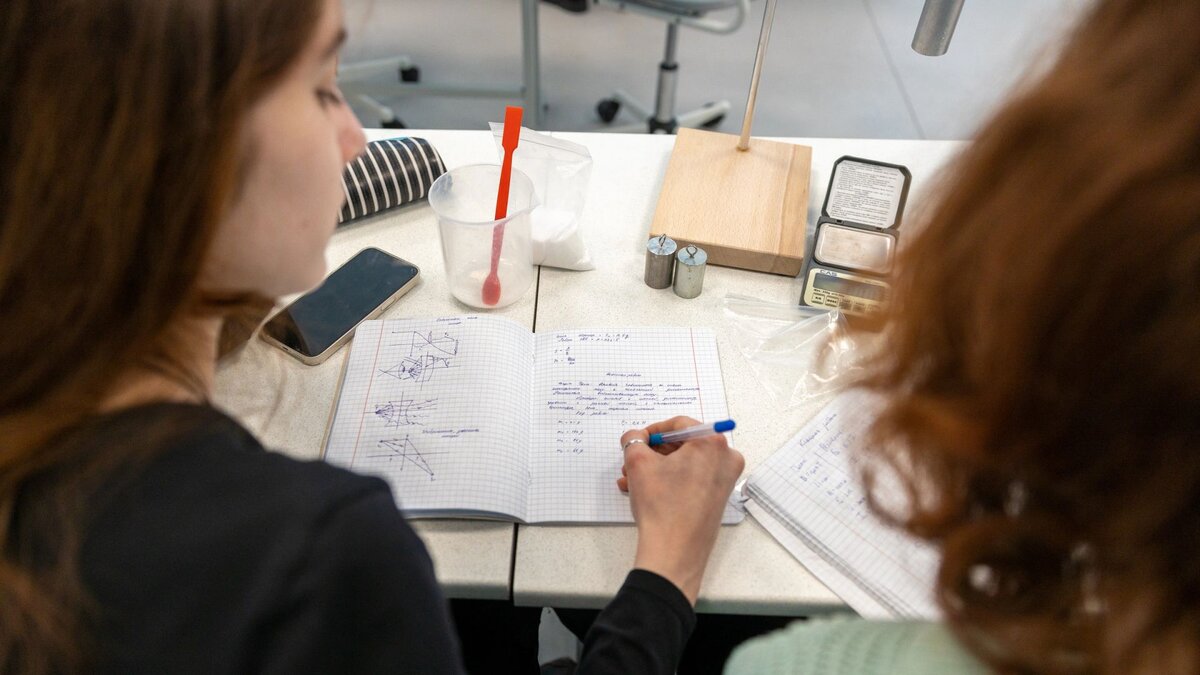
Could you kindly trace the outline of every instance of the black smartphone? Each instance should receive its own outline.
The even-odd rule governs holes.
[[[378,317],[388,307],[417,284],[419,277],[419,268],[411,263],[372,247],[363,250],[331,273],[319,287],[297,299],[271,318],[260,332],[261,338],[309,365],[319,364],[349,340],[360,322]]]

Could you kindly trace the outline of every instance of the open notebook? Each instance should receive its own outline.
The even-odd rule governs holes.
[[[710,330],[685,328],[588,330],[533,334],[521,325],[499,317],[468,315],[448,318],[366,321],[357,328],[324,454],[327,461],[359,472],[380,475],[389,482],[406,517],[484,517],[527,522],[633,522],[628,497],[615,487],[624,460],[619,438],[623,431],[676,415],[687,415],[706,422],[728,417],[715,338]],[[726,508],[724,523],[738,522],[744,514],[732,504]]]
[[[787,443],[753,471],[743,488],[749,512],[820,580],[860,614],[870,618],[936,619],[938,612],[932,595],[938,559],[936,549],[883,524],[869,509],[859,478],[855,451],[863,439],[878,403],[867,394],[853,390],[834,399]],[[900,494],[895,484],[879,480],[875,495],[887,505]]]

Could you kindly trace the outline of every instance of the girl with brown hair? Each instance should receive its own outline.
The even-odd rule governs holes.
[[[281,296],[314,287],[325,273],[324,251],[342,203],[340,171],[364,147],[363,133],[336,89],[336,52],[344,36],[337,0],[5,0],[0,6],[0,306],[6,336],[0,342],[0,674],[60,673],[463,672],[459,650],[429,558],[383,481],[269,452],[208,401],[222,330]],[[724,499],[741,468],[740,455],[715,441],[680,450],[678,462],[705,447],[704,457],[673,475],[705,474],[710,485],[696,497],[711,506],[687,528],[668,527],[673,515],[644,512],[656,531],[680,533],[639,554],[638,565],[588,638],[588,656],[580,670],[669,673],[694,621],[693,604],[711,535],[672,542],[716,523]]]
[[[896,293],[884,325],[887,348],[866,384],[887,401],[867,450],[877,468],[897,474],[909,488],[907,509],[880,512],[894,524],[940,547],[941,562],[935,590],[945,625],[842,620],[801,623],[743,645],[726,667],[727,675],[793,673],[915,674],[973,672],[1151,674],[1200,672],[1200,343],[1200,5],[1196,0],[1100,0],[1063,49],[1052,69],[1003,108],[947,173],[941,196],[918,237],[902,256]]]

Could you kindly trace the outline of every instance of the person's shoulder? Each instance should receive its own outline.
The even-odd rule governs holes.
[[[230,672],[247,670],[236,664],[295,661],[310,664],[289,672],[336,672],[332,658],[363,659],[392,652],[377,646],[395,640],[395,614],[405,612],[405,600],[438,597],[431,564],[420,542],[400,514],[386,482],[378,478],[357,475],[319,461],[300,461],[268,450],[234,420],[212,408],[160,404],[106,418],[89,430],[88,442],[110,448],[120,442],[144,444],[121,454],[131,458],[107,480],[93,501],[81,557],[81,570],[90,594],[100,608],[99,636],[114,666],[105,672]],[[345,635],[346,628],[370,620],[376,628],[372,634]],[[347,652],[346,641],[376,639]]]
[[[947,628],[937,623],[868,621],[851,617],[834,617],[795,622],[783,629],[746,642],[735,650],[726,666],[725,674],[796,675],[812,673],[870,675],[897,675],[935,672],[970,675],[988,673],[986,667],[962,647]]]
[[[158,405],[135,408],[98,420],[89,427],[86,442],[96,444],[95,452],[108,452],[125,459],[95,494],[89,528],[92,552],[110,561],[131,555],[141,541],[155,546],[156,555],[181,564],[191,559],[226,564],[235,560],[220,551],[240,550],[245,557],[298,557],[319,531],[338,523],[338,515],[363,502],[371,503],[381,519],[400,520],[388,486],[382,479],[353,473],[318,460],[302,461],[265,449],[253,435],[225,414],[209,406]]]
[[[285,566],[308,555],[313,540],[331,527],[343,527],[345,511],[369,503],[374,521],[401,522],[386,482],[378,478],[359,475],[317,460],[302,461],[265,449],[259,441],[232,418],[208,406],[156,405],[126,411],[106,418],[89,430],[89,442],[103,446],[94,449],[125,457],[124,464],[107,478],[93,499],[85,554],[98,568],[145,564],[145,573],[200,566],[227,567],[230,574],[255,574],[250,561]],[[146,548],[153,548],[157,561],[134,562]],[[139,445],[135,448],[113,449],[122,443]]]
[[[295,517],[368,492],[388,489],[382,480],[356,474],[318,460],[299,460],[265,449],[258,439],[228,415],[210,406],[162,404],[131,409],[108,417],[92,428],[92,440],[108,446],[119,444],[138,444],[131,452],[124,453],[130,460],[121,480],[113,481],[113,490],[133,490],[133,497],[183,502],[189,497],[201,498],[217,507],[223,502],[232,507],[244,500],[261,509],[276,502]]]

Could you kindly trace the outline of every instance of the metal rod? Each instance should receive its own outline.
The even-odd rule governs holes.
[[[749,150],[749,141],[762,66],[767,48],[776,7],[778,0],[768,0],[765,12],[756,56],[743,126],[740,139],[737,148],[742,151]]]
[[[543,125],[543,117],[540,74],[538,13],[538,0],[522,0],[522,40],[523,94],[525,109],[525,124],[534,129],[541,129]]]
[[[663,60],[660,65],[655,106],[654,120],[660,124],[669,125],[674,117],[674,112],[678,74],[678,64],[676,60],[678,37],[678,24],[668,22],[665,52]]]
[[[927,56],[938,56],[946,54],[965,0],[926,0],[913,38],[912,47],[914,51]]]

